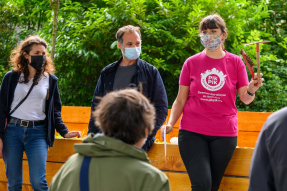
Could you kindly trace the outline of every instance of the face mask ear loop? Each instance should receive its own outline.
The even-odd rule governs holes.
[[[123,46],[120,42],[121,47],[125,50],[125,46],[124,48]],[[124,53],[122,49],[121,50],[121,51],[124,56]]]

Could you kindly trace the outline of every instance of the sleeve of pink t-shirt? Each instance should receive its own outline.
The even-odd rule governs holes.
[[[190,78],[190,71],[188,67],[188,63],[189,63],[187,59],[183,65],[180,76],[179,80],[179,84],[185,86],[190,86],[191,79]]]
[[[236,85],[237,91],[240,88],[244,86],[248,86],[249,84],[248,76],[247,73],[246,68],[243,62],[240,58],[239,56],[238,58],[238,69],[237,76],[238,80]]]

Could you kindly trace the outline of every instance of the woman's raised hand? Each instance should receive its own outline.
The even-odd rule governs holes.
[[[257,73],[255,73],[254,76],[254,80],[252,79],[249,84],[247,90],[248,91],[251,93],[255,93],[262,85],[263,87],[263,83],[262,83],[264,80],[264,78],[262,78],[263,74],[261,72],[260,76],[260,80],[258,84],[257,75]],[[256,84],[258,85],[255,85]]]

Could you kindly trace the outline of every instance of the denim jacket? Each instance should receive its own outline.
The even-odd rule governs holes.
[[[45,111],[46,117],[45,122],[46,120],[47,136],[47,145],[52,148],[55,138],[55,128],[59,132],[62,137],[69,132],[68,129],[62,120],[61,113],[62,104],[61,103],[58,87],[58,78],[50,73],[49,80],[49,97],[46,101],[46,106]],[[10,71],[5,74],[5,75],[2,81],[0,92],[0,138],[4,139],[3,138],[5,131],[5,126],[6,118],[10,118],[8,116],[14,96],[14,94],[20,75],[18,72]]]
[[[150,149],[155,139],[154,138],[158,130],[164,122],[168,113],[168,103],[166,91],[162,79],[158,70],[153,66],[145,61],[138,58],[136,62],[137,68],[136,72],[132,77],[130,86],[138,87],[141,82],[142,86],[142,92],[150,101],[154,105],[156,112],[156,121],[154,129],[152,133],[148,138],[145,145],[144,144],[143,149],[148,150]],[[106,66],[102,71],[95,89],[91,106],[91,112],[95,111],[95,107],[100,100],[95,97],[103,97],[109,92],[113,91],[114,81],[117,68],[122,60],[121,57],[119,60]],[[93,119],[91,116],[89,123],[89,129],[88,133],[96,133],[100,132],[99,128],[95,124]]]

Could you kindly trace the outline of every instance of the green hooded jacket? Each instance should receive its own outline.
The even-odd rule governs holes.
[[[151,165],[145,151],[136,147],[125,143],[120,140],[99,134],[93,136],[93,134],[89,134],[83,141],[83,143],[74,145],[74,150],[77,154],[72,155],[61,168],[53,178],[48,191],[79,191],[80,170],[84,156],[92,157],[89,168],[89,190],[92,191],[169,191],[170,189],[168,179],[164,173]]]

